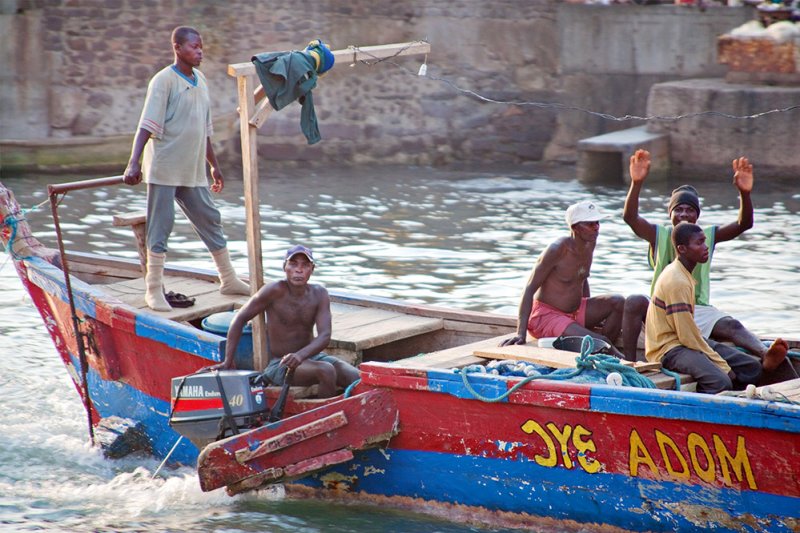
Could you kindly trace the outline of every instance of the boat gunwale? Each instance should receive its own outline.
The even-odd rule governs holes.
[[[86,282],[72,274],[72,289],[77,309],[92,319],[105,323],[110,327],[114,327],[113,318],[121,313],[131,316],[135,323],[135,335],[162,343],[190,354],[216,362],[222,361],[220,354],[224,352],[225,337],[166,318],[134,308]],[[32,256],[20,260],[25,263],[26,279],[46,293],[59,298],[62,302],[67,303],[66,286],[62,270],[40,257]],[[169,339],[165,339],[165,331],[169,332]],[[55,292],[54,287],[58,287],[59,291]],[[103,320],[108,316],[111,320]]]
[[[767,429],[800,434],[800,405],[759,399],[694,393],[689,395],[686,391],[613,386],[597,383],[582,383],[536,379],[526,383],[499,403],[552,407],[618,415],[649,417],[705,423]],[[398,366],[391,363],[367,362],[361,364],[362,387],[384,387],[447,394],[466,400],[481,401],[469,392],[463,384],[463,374],[452,369],[433,369],[429,367]],[[482,394],[492,393],[497,397],[524,380],[524,378],[477,373],[470,373],[468,378],[471,386]],[[587,407],[583,409],[580,399],[585,398]],[[535,401],[540,397],[547,401]]]

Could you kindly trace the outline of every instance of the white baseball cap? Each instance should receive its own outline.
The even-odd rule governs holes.
[[[579,222],[591,222],[598,221],[606,217],[592,201],[583,201],[572,205],[567,208],[565,216],[566,223],[570,227]]]

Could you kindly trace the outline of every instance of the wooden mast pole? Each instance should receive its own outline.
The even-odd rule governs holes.
[[[228,74],[237,79],[238,101],[243,169],[243,174],[249,273],[251,295],[256,293],[263,285],[263,272],[259,208],[257,138],[258,129],[266,120],[272,109],[262,87],[255,79],[255,66],[251,63],[228,64]],[[422,41],[362,47],[350,47],[332,52],[337,63],[377,60],[393,57],[428,54],[430,50],[430,44]],[[254,369],[263,370],[267,363],[266,323],[262,314],[252,320],[254,359]]]
[[[257,126],[250,123],[249,119],[255,107],[254,90],[254,80],[252,76],[238,76],[237,80],[240,120],[240,129],[243,170],[244,197],[246,216],[246,232],[250,288],[252,296],[263,286],[263,271],[259,207],[257,141]],[[266,368],[267,360],[266,325],[264,315],[260,313],[252,319],[253,360],[254,368],[259,369]]]

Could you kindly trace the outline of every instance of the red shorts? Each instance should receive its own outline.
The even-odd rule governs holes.
[[[549,305],[534,299],[533,307],[528,322],[527,328],[531,335],[536,338],[556,337],[561,336],[570,324],[576,323],[585,328],[585,319],[586,307],[588,298],[582,298],[578,309],[572,313],[567,313]]]

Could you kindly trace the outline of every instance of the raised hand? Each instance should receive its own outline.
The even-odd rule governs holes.
[[[734,173],[733,180],[734,184],[740,192],[749,192],[752,190],[754,178],[752,165],[746,157],[742,157],[733,160],[732,165]]]
[[[632,182],[639,183],[644,181],[649,172],[651,161],[649,152],[647,150],[639,149],[631,156],[630,161],[629,170]]]

